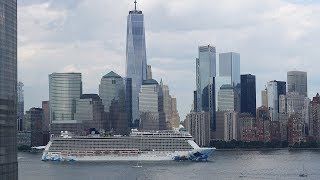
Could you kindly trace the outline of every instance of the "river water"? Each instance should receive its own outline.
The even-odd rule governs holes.
[[[41,154],[27,153],[18,153],[19,169],[19,180],[164,180],[213,179],[307,179],[320,179],[320,151],[312,151],[304,150],[304,151],[272,150],[268,151],[216,151],[214,155],[209,162],[177,162],[173,161],[167,162],[140,162],[141,168],[134,168],[137,162],[112,162],[94,163],[70,162],[66,163],[56,162],[41,162]],[[306,177],[299,177],[300,172],[309,175]]]

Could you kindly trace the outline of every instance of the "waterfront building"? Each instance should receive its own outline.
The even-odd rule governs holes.
[[[316,141],[320,142],[320,97],[318,93],[317,93],[315,97],[313,97],[313,99],[310,104],[310,116],[309,131],[309,135],[315,139]]]
[[[216,75],[216,51],[215,47],[208,45],[204,46],[199,46],[198,51],[198,58],[196,58],[196,77],[197,97],[197,107],[196,111],[198,112],[205,111],[209,111],[209,99],[208,86],[210,82],[210,78],[215,77]]]
[[[130,78],[126,78],[125,81],[125,103],[127,118],[129,128],[130,127],[138,127],[139,121],[137,120],[133,122],[132,115],[132,79]]]
[[[50,105],[49,101],[42,101],[43,118],[42,128],[43,136],[44,136],[43,138],[44,144],[47,144],[49,142],[50,138]]]
[[[210,125],[210,129],[211,131],[215,131],[216,129],[216,96],[215,81],[216,77],[211,77],[209,83],[208,87],[209,103],[209,111]]]
[[[305,97],[304,102],[304,104],[302,112],[302,118],[305,124],[306,128],[306,135],[309,136],[310,132],[310,128],[311,112],[311,100],[307,97]]]
[[[209,113],[207,112],[190,112],[187,116],[185,122],[185,127],[188,131],[193,137],[195,141],[200,147],[209,146],[210,142],[210,136],[209,117]]]
[[[281,141],[287,141],[288,139],[288,114],[285,112],[280,112],[279,115],[279,119],[280,131]]]
[[[147,69],[146,46],[145,37],[144,16],[141,10],[137,10],[135,1],[135,9],[130,11],[127,17],[127,30],[126,53],[126,78],[131,78],[132,82],[131,89],[132,87],[132,122],[139,119],[139,100],[138,100],[140,88],[143,82],[143,81],[147,79]]]
[[[287,72],[287,82],[288,92],[294,92],[298,93],[303,96],[306,97],[308,96],[307,79],[307,72],[299,71],[291,71]]]
[[[147,65],[147,79],[152,79],[152,66],[151,65]]]
[[[0,180],[17,180],[18,178],[17,146],[17,76],[17,0],[0,0],[0,70],[0,135],[1,139],[0,148]]]
[[[240,140],[238,139],[240,135],[239,130],[239,122],[238,124],[239,119],[238,112],[230,111],[224,113],[224,140],[227,141],[236,140]]]
[[[292,114],[288,119],[288,142],[289,146],[295,145],[297,143],[305,142],[305,129],[304,122],[303,122],[301,113],[294,113],[296,114]]]
[[[235,89],[232,85],[223,85],[220,89],[218,93],[218,111],[235,111],[239,112],[239,95]]]
[[[22,82],[18,82],[17,87],[17,129],[18,131],[22,131],[23,127],[24,110],[24,93],[23,88],[24,84]]]
[[[109,113],[111,104],[113,100],[120,101],[124,103],[125,103],[125,83],[123,78],[114,72],[112,71],[102,77],[99,87],[99,95],[102,100],[104,107],[104,111],[108,113]]]
[[[268,102],[268,106],[270,110],[271,119],[272,121],[276,121],[278,120],[279,106],[279,96],[282,95],[286,95],[286,82],[278,81],[271,81],[267,83],[267,88]]]
[[[241,75],[241,107],[241,113],[249,113],[253,115],[254,116],[256,116],[256,78],[254,75],[248,74],[243,74],[245,75]]]
[[[30,129],[27,129],[31,131],[31,146],[41,146],[45,145],[45,143],[43,137],[44,137],[42,129],[43,119],[43,110],[40,108],[32,108],[28,111],[26,111],[26,113],[25,118],[26,122],[30,122]]]
[[[139,100],[140,122],[140,129],[147,130],[166,130],[165,117],[163,110],[163,99],[162,92],[158,83],[156,80],[150,79],[152,80],[146,80],[144,81],[139,94]]]
[[[106,114],[104,111],[104,107],[101,98],[96,94],[82,94],[78,100],[77,99],[76,108],[76,112],[74,115],[74,119],[79,122],[83,124],[83,130],[89,133],[91,128],[92,129],[96,129],[98,131],[103,131],[105,128],[107,123],[106,120]]]
[[[240,113],[239,116],[239,131],[240,135],[239,139],[242,141],[254,141],[255,139],[254,133],[251,133],[255,131],[254,127],[255,125],[255,117],[250,113]]]
[[[223,111],[217,111],[216,114],[216,129],[217,130],[211,131],[212,136],[211,134],[211,139],[218,140],[224,140],[224,133],[225,123],[224,125],[225,114],[224,116],[225,112]]]
[[[76,112],[76,102],[80,97],[82,93],[82,86],[81,73],[53,73],[49,75],[49,96],[50,106],[49,104],[50,110],[50,123],[51,121],[50,129],[51,133],[55,134],[56,133],[60,134],[60,131],[66,130],[71,131],[76,131],[78,125],[82,125],[74,119],[74,115]]]

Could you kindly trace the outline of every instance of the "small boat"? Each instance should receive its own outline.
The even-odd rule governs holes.
[[[303,172],[299,174],[299,177],[307,177],[308,176],[305,170],[304,165],[303,166]]]

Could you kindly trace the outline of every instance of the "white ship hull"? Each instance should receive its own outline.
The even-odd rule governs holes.
[[[202,148],[202,149],[191,151],[166,152],[154,152],[152,151],[148,152],[144,152],[140,154],[123,154],[119,155],[119,154],[97,155],[76,155],[78,156],[63,155],[59,152],[50,152],[48,153],[44,152],[42,158],[43,161],[76,161],[93,162],[116,161],[161,161],[184,160],[193,160],[197,161],[202,160],[200,157],[196,157],[192,154],[196,153],[200,153],[206,157],[204,160],[207,160],[207,157],[211,155],[213,153],[214,149],[215,148],[205,148],[207,149]]]

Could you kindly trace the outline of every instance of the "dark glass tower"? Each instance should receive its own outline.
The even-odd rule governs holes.
[[[147,77],[147,69],[146,50],[145,35],[144,20],[144,16],[141,11],[136,9],[136,0],[135,3],[135,9],[129,12],[127,19],[127,33],[126,56],[126,78],[132,78],[132,121],[139,119],[139,107],[138,100],[140,89],[142,83]]]
[[[241,113],[249,113],[255,116],[256,116],[256,79],[254,75],[248,74],[244,74],[246,75],[241,75]]]
[[[0,180],[18,180],[17,149],[17,125],[16,121],[17,113],[16,107],[17,107],[17,0],[0,0]]]

